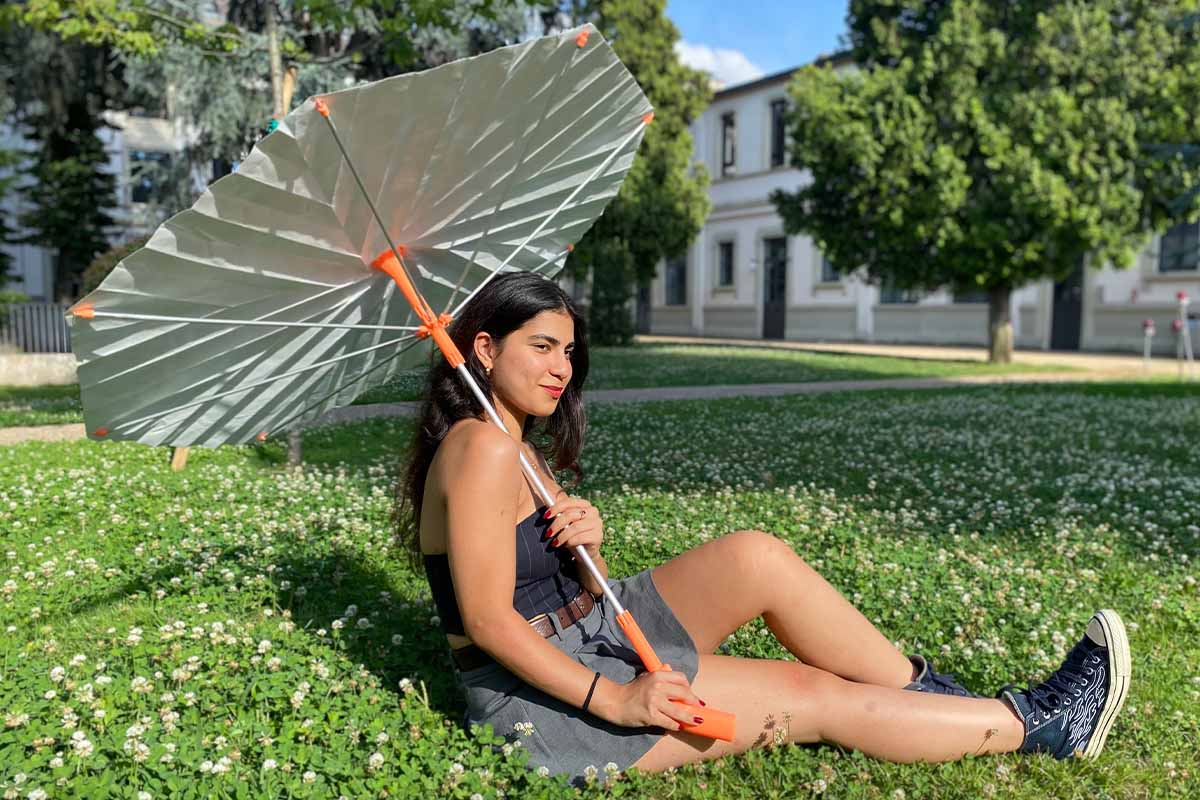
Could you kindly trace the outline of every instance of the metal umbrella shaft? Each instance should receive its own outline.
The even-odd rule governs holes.
[[[449,363],[458,373],[481,405],[492,422],[507,433],[507,429],[492,403],[467,369],[464,357],[445,329],[451,318],[446,314],[436,315],[414,284],[403,258],[405,250],[394,242],[333,123],[328,106],[321,97],[314,100],[316,111],[323,117],[340,152],[386,240],[389,248],[372,262],[372,266],[391,276],[423,324],[417,328],[417,337],[431,336]],[[584,547],[580,545],[574,548],[577,559],[589,572],[616,613],[616,619],[648,671],[660,671],[664,666],[631,614],[620,603]],[[703,709],[675,700],[698,718],[703,714],[704,723],[682,726],[688,732],[732,742],[735,729],[735,715],[708,708]],[[553,505],[554,499],[524,454],[520,452],[519,457],[522,469],[547,505]],[[649,124],[652,115],[646,115],[641,124]],[[581,184],[571,196],[576,196],[585,184]],[[558,208],[563,208],[571,198],[567,198]],[[606,168],[603,163],[595,174]]]

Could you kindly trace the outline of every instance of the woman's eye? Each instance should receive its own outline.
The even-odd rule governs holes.
[[[538,344],[534,346],[542,352],[549,352],[550,348],[548,344]]]

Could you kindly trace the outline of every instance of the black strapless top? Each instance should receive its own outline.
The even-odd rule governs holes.
[[[514,609],[527,619],[558,609],[572,600],[582,588],[578,581],[577,567],[566,548],[551,547],[545,535],[552,521],[543,517],[547,507],[543,506],[518,523],[516,530],[516,578],[513,601]],[[423,554],[425,571],[444,632],[461,635],[465,632],[452,581],[446,554]]]

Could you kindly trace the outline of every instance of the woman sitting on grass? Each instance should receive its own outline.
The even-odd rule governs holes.
[[[647,673],[623,636],[599,585],[570,553],[582,545],[605,576],[603,519],[595,506],[560,489],[542,452],[552,455],[555,468],[576,471],[585,431],[582,390],[589,366],[585,326],[573,302],[557,285],[534,274],[514,273],[497,277],[474,296],[451,326],[449,332],[512,435],[485,420],[482,408],[443,359],[433,368],[406,478],[399,487],[397,518],[414,558],[420,553],[466,697],[469,723],[490,723],[499,734],[522,733],[533,764],[578,780],[589,765],[614,764],[652,771],[744,751],[773,737],[770,721],[786,717],[789,742],[827,741],[895,762],[953,760],[968,754],[1045,751],[1057,757],[1098,755],[1129,688],[1130,656],[1122,620],[1113,610],[1096,613],[1061,667],[1047,681],[1024,690],[1006,686],[995,700],[974,696],[919,655],[904,655],[784,542],[758,530],[733,532],[628,578],[606,581],[672,671]],[[733,631],[759,616],[800,663],[715,655],[714,651]],[[680,726],[697,722],[673,698],[734,713],[738,721],[736,740],[726,743],[689,734]],[[557,497],[552,507],[543,507],[517,466],[522,451]]]

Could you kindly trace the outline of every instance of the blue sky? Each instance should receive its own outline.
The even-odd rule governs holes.
[[[681,41],[676,48],[684,62],[712,73],[716,79],[727,85],[739,83],[806,63],[839,48],[839,37],[843,32],[848,0],[751,0],[745,3],[734,0],[668,0],[667,15],[681,32]]]

